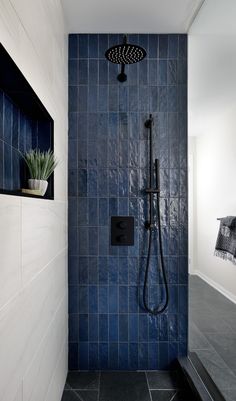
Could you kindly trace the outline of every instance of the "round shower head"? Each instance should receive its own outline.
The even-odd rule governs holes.
[[[124,72],[124,66],[127,64],[133,64],[138,62],[144,59],[146,55],[146,50],[140,46],[133,44],[127,43],[127,36],[124,36],[124,39],[122,44],[115,45],[108,49],[105,53],[105,57],[111,62],[117,64],[121,64],[122,68],[121,72],[118,76],[118,80],[122,82],[126,80],[127,78],[126,74]]]

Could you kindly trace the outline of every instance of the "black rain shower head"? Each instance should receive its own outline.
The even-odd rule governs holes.
[[[117,64],[121,64],[121,72],[117,77],[117,79],[121,82],[122,82],[126,81],[127,77],[124,71],[125,69],[125,65],[128,64],[133,64],[138,62],[144,59],[146,55],[146,50],[140,46],[128,43],[127,42],[127,37],[125,34],[123,42],[124,43],[113,46],[106,51],[105,53],[105,57],[111,62]]]

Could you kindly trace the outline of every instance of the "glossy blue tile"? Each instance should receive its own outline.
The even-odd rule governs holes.
[[[85,85],[80,85],[78,88],[77,94],[78,100],[78,111],[81,112],[86,112],[88,109],[88,87]]]
[[[129,313],[129,341],[132,342],[138,342],[139,340],[139,316],[137,313],[133,314],[134,313]]]
[[[107,140],[105,140],[101,138],[98,143],[97,148],[97,152],[98,152],[97,156],[98,160],[98,167],[101,168],[106,168],[108,163],[108,145]]]
[[[179,35],[179,58],[185,58],[186,60],[187,56],[187,36],[185,35]]]
[[[139,308],[139,302],[138,304],[139,298],[139,288],[138,290],[137,286],[129,286],[129,312],[132,313],[137,313]]]
[[[98,341],[98,314],[89,313],[89,321],[88,325],[89,329],[89,341]]]
[[[139,342],[148,341],[148,315],[146,314],[140,314],[139,317]]]
[[[105,60],[99,60],[99,85],[107,85],[108,83],[108,62]]]
[[[128,311],[128,286],[119,286],[119,313],[127,313]]]
[[[108,199],[106,198],[100,198],[99,201],[99,225],[103,226],[108,225]]]
[[[78,35],[76,34],[70,34],[69,37],[69,58],[77,58],[78,56]]]
[[[98,158],[97,153],[97,141],[89,141],[88,144],[88,167],[97,167]]]
[[[128,356],[129,358],[128,351],[128,344],[126,343],[119,343],[119,368],[120,370],[124,370],[127,365],[128,367]]]
[[[99,313],[108,313],[109,308],[108,291],[108,286],[100,285],[98,289],[99,293]]]
[[[99,368],[103,370],[107,370],[109,365],[109,361],[108,344],[106,343],[100,343],[99,346]]]
[[[79,317],[79,340],[82,341],[88,341],[88,314],[80,314]]]
[[[128,120],[128,114],[126,113],[120,113],[119,116],[119,132],[120,140],[128,140],[128,127],[129,129]]]
[[[79,319],[78,314],[74,313],[71,313],[69,316],[69,342],[75,342],[78,340],[79,330]]]
[[[170,35],[168,35],[168,57],[172,59],[174,58],[178,58],[178,35],[174,34]]]
[[[113,257],[111,256],[110,255],[108,264],[109,268],[109,284],[118,284],[119,280],[119,261],[118,257]]]
[[[172,341],[178,341],[179,336],[178,329],[179,329],[178,324],[178,315],[176,314],[170,314],[168,318],[169,330],[169,340]]]
[[[79,35],[78,36],[78,40],[79,54],[79,58],[87,58],[88,56],[88,35],[86,34],[81,34]]]
[[[139,105],[138,102],[138,87],[134,86],[129,86],[129,95],[128,99],[129,103],[129,111],[132,111],[137,112],[138,110]]]
[[[118,340],[118,314],[109,314],[109,341],[112,342],[117,342]]]
[[[88,239],[89,245],[88,243],[89,249],[88,248],[89,255],[98,255],[98,228],[96,227],[89,227],[88,230]]]
[[[169,357],[168,346],[168,342],[161,342],[159,345],[159,369],[162,370],[168,370],[169,366]]]
[[[77,84],[81,85],[85,84],[84,85],[88,84],[88,61],[86,60],[79,60],[78,63],[78,67],[76,63],[76,65],[78,69],[78,76],[77,78],[78,82]],[[75,63],[76,60],[71,60],[71,63]],[[73,84],[76,85],[76,83]]]
[[[159,35],[159,58],[162,59],[166,59],[168,54],[168,35]]]
[[[95,85],[90,85],[88,88],[88,93],[86,90],[86,97],[88,94],[88,111],[90,112],[94,112],[98,110],[98,87]],[[85,99],[86,101],[86,98]]]
[[[98,287],[94,285],[90,286],[89,287],[89,312],[92,313],[98,313]]]
[[[107,255],[108,253],[108,248],[109,238],[108,227],[106,226],[100,226],[99,229],[99,255]]]
[[[128,88],[125,86],[119,86],[119,111],[122,112],[127,112],[128,108]]]
[[[69,301],[68,299],[69,305],[69,313],[78,313],[78,287],[76,285],[72,285],[70,286],[69,287]]]
[[[119,284],[128,284],[128,258],[126,257],[120,257],[119,260]]]
[[[89,57],[92,58],[97,58],[98,56],[98,35],[96,34],[89,34],[89,38],[88,36],[89,41],[88,45]]]
[[[78,258],[79,268],[79,275],[78,280],[79,278],[79,284],[88,284],[89,282],[89,262],[88,257],[80,257]]]
[[[148,369],[148,343],[139,343],[139,369]]]
[[[96,257],[89,257],[88,260],[89,265],[88,282],[90,284],[98,284],[98,258]]]
[[[98,174],[97,169],[88,169],[88,196],[92,197],[97,196],[97,188],[98,184],[97,182],[98,178]]]
[[[88,359],[88,343],[86,342],[83,342],[79,343],[79,352],[78,359],[79,363],[77,368],[74,368],[75,369],[84,370],[88,370],[89,366]],[[73,367],[71,368],[73,371]]]
[[[118,313],[118,286],[110,285],[109,288],[109,301],[108,299],[109,305],[109,313]]]
[[[148,364],[148,369],[151,370],[158,370],[159,366],[158,361],[158,343],[154,343],[150,342],[148,345],[148,353],[149,357]]]
[[[102,342],[107,342],[108,340],[108,315],[106,314],[100,314],[99,317],[99,341]]]
[[[113,85],[109,85],[108,94],[108,107],[110,112],[116,112],[118,109],[118,86]]]
[[[99,273],[99,284],[104,284],[108,285],[108,263],[106,255],[105,257],[99,257],[98,263]]]
[[[88,235],[88,231],[87,227],[86,227],[80,226],[77,231],[78,251],[79,255],[88,255],[89,244],[88,243],[89,239]]]
[[[88,313],[88,304],[89,300],[88,299],[89,295],[88,286],[81,286],[81,284],[78,288],[78,298],[79,306],[78,304],[79,309],[79,313]]]
[[[98,98],[98,110],[101,111],[107,111],[108,109],[108,86],[104,85],[100,85],[99,87]]]
[[[138,370],[138,343],[130,343],[129,346],[129,366],[131,370]]]
[[[69,345],[69,352],[68,361],[71,368],[75,370],[78,369],[78,343],[74,343],[70,342]]]
[[[98,347],[98,343],[91,343],[93,342],[89,343],[89,370],[95,370],[99,369],[99,358]]]
[[[156,59],[158,57],[159,53],[159,40],[158,35],[153,34],[149,34],[149,43],[148,54],[149,58],[153,58]]]
[[[118,358],[118,343],[116,342],[109,344],[109,369],[113,370],[117,370],[119,365]]]
[[[99,58],[104,58],[105,52],[108,48],[109,44],[108,46],[108,35],[106,34],[100,34],[98,35],[99,49]]]

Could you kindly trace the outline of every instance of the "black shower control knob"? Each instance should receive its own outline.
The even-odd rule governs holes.
[[[122,234],[123,235],[118,236],[117,238],[118,242],[123,243],[125,243],[127,240],[127,236]]]
[[[127,223],[125,221],[121,221],[118,223],[118,227],[123,230],[127,228]]]

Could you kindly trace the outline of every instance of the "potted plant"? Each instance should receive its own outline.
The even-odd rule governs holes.
[[[45,194],[48,186],[48,182],[47,181],[50,176],[53,172],[58,163],[58,162],[55,158],[53,151],[49,150],[45,152],[42,152],[38,149],[31,149],[23,155],[25,161],[28,168],[30,177],[28,181],[29,188],[32,190],[39,190],[42,196]]]

